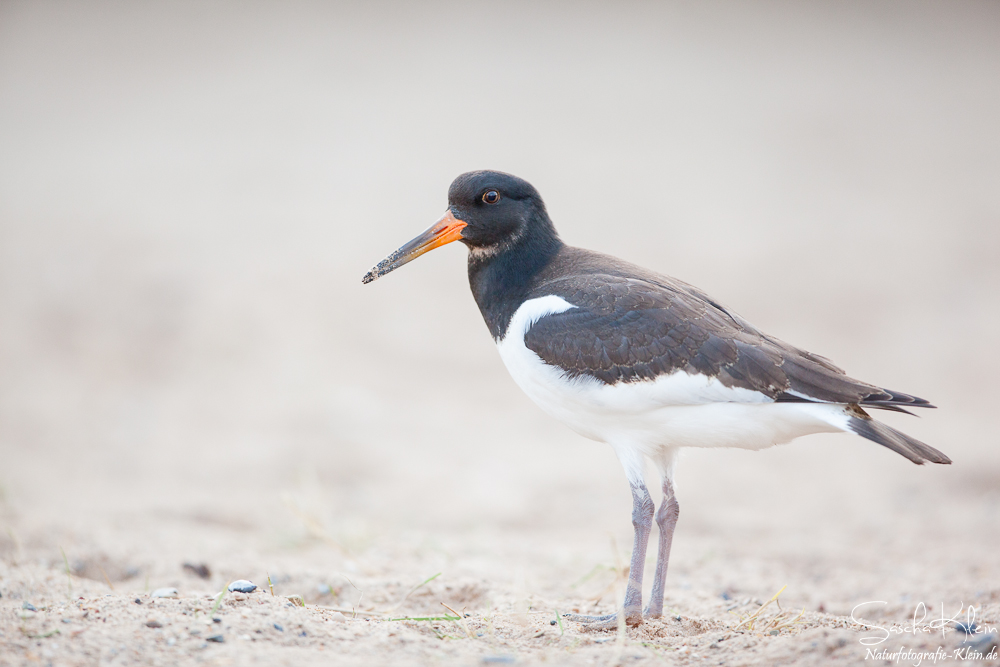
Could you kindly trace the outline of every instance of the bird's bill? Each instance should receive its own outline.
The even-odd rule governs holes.
[[[450,208],[441,219],[421,234],[401,247],[381,261],[363,277],[363,283],[367,284],[434,249],[452,242],[461,239],[461,230],[467,226],[466,222],[455,218]]]

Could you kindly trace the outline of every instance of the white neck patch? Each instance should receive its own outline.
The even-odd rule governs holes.
[[[499,344],[507,341],[509,337],[514,336],[514,340],[521,342],[529,329],[540,319],[548,315],[561,313],[576,307],[561,297],[554,295],[549,295],[543,297],[527,300],[519,307],[511,319],[503,336],[496,342]]]

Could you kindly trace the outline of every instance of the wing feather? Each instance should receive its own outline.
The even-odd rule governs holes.
[[[776,401],[811,401],[867,405],[878,408],[931,407],[928,401],[852,379],[827,359],[792,346],[760,332],[749,323],[689,285],[663,277],[647,278],[595,273],[544,283],[538,291],[563,297],[576,308],[540,318],[525,334],[525,345],[547,363],[563,370],[570,377],[589,376],[607,384],[647,381],[678,371],[717,377],[724,385],[757,391]]]

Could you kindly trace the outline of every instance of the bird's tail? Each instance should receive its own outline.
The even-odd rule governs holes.
[[[951,459],[941,452],[883,423],[873,419],[861,408],[854,410],[849,410],[848,430],[854,433],[888,448],[907,458],[920,466],[927,461],[942,464],[948,464],[952,463]]]

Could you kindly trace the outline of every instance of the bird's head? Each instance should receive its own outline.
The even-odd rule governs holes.
[[[454,241],[462,241],[474,255],[489,257],[511,246],[537,227],[555,236],[540,195],[530,183],[512,175],[495,171],[473,171],[461,175],[454,180],[449,189],[449,206],[444,216],[436,223],[384,259],[363,277],[363,282],[367,284],[431,250]]]

